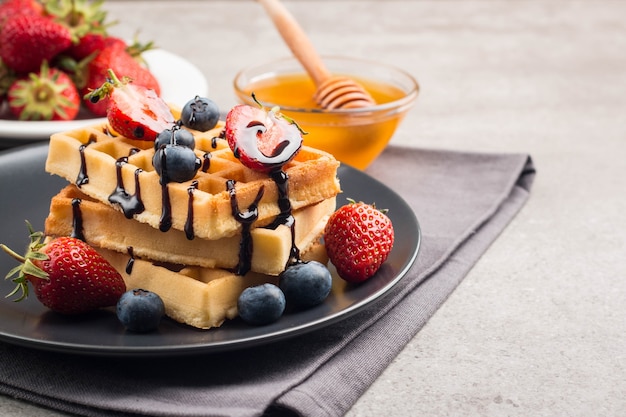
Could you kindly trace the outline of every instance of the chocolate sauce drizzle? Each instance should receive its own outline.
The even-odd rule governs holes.
[[[251,261],[253,248],[253,244],[250,231],[252,224],[258,219],[258,204],[263,196],[264,192],[264,186],[260,187],[254,200],[247,210],[243,212],[239,210],[238,202],[236,196],[235,180],[227,180],[226,187],[230,197],[231,211],[234,218],[242,225],[242,229],[239,256],[239,261],[234,273],[238,275],[245,275],[251,269]]]
[[[209,168],[210,170],[211,160],[212,155],[210,152],[206,152],[203,156],[203,160],[201,168],[202,172],[208,172]]]
[[[165,171],[164,171],[159,180],[161,185],[162,205],[161,215],[159,223],[159,229],[161,232],[165,232],[171,229],[172,225],[172,209],[168,184],[170,180]],[[166,165],[166,154],[164,151],[161,157],[161,163],[164,168]]]
[[[83,230],[83,222],[82,213],[80,209],[80,205],[82,200],[78,198],[74,198],[72,201],[72,210],[73,216],[71,237],[76,238],[80,240],[85,241]]]
[[[76,179],[75,183],[79,188],[83,185],[89,182],[89,178],[87,173],[86,160],[84,152],[86,147],[95,142],[97,142],[93,134],[89,139],[87,143],[80,145],[79,150],[80,157],[81,161],[79,172]]]
[[[188,199],[188,210],[186,222],[184,228],[185,233],[188,240],[193,240],[195,236],[194,227],[193,225],[194,221],[194,213],[193,209],[194,193],[198,186],[198,181],[194,180],[190,185],[187,190],[189,198]]]
[[[86,241],[84,236],[82,212],[80,208],[82,201],[80,198],[73,198],[72,201],[72,210],[73,216],[71,237]],[[127,246],[127,252],[130,257],[128,261],[125,269],[126,273],[131,275],[135,260],[134,254],[134,250],[132,246]]]
[[[109,202],[116,204],[121,208],[126,218],[130,219],[136,214],[143,212],[145,208],[141,198],[139,175],[142,171],[140,168],[136,169],[134,174],[135,182],[135,194],[129,194],[125,188],[123,181],[122,168],[124,164],[128,163],[128,157],[121,157],[116,162],[117,184],[115,189],[108,198]]]
[[[129,259],[125,268],[125,271],[129,276],[132,272],[135,260],[134,253],[134,249],[131,245],[127,247],[127,252],[129,256]]]
[[[277,186],[278,192],[278,198],[277,202],[280,212],[271,224],[265,227],[271,229],[275,229],[280,225],[285,225],[290,228],[291,234],[291,246],[290,255],[286,267],[300,261],[300,252],[295,242],[295,219],[292,213],[292,206],[289,199],[289,178],[287,173],[280,169],[270,173],[270,176]]]
[[[159,229],[161,232],[165,232],[169,230],[172,226],[172,210],[169,191],[168,182],[164,181],[161,181],[162,197],[162,210],[160,219],[159,224]]]

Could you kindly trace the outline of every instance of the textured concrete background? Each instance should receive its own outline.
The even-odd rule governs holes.
[[[464,282],[347,415],[351,416],[625,416],[626,411],[626,110],[626,2],[618,1],[373,1],[285,1],[323,54],[339,54],[383,60],[412,72],[421,84],[421,95],[392,142],[420,147],[496,152],[528,152],[534,159],[539,172],[528,204],[474,268]],[[110,16],[122,22],[112,32],[130,38],[139,30],[140,40],[155,40],[158,46],[182,56],[198,66],[210,81],[210,96],[226,109],[236,102],[230,84],[240,67],[290,54],[258,4],[251,1],[109,1]],[[64,415],[0,396],[0,415],[41,417]]]

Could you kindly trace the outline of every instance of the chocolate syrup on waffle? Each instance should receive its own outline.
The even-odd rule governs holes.
[[[153,158],[159,157],[162,169],[159,180],[162,191],[162,211],[159,226],[159,231],[166,232],[172,227],[172,207],[168,185],[172,180],[179,183],[186,182],[178,176],[171,178],[166,168],[167,166],[167,154],[166,149],[159,148],[160,154],[157,153]],[[195,161],[195,170],[192,172],[185,171],[183,175],[186,178],[190,180],[195,176],[197,171],[202,165],[201,160],[193,154]]]
[[[300,260],[300,253],[295,243],[295,219],[292,213],[292,207],[289,198],[289,179],[288,174],[282,170],[273,171],[270,175],[277,186],[279,198],[277,202],[280,212],[271,224],[265,227],[272,229],[276,229],[279,225],[285,225],[289,227],[291,231],[291,247],[289,260],[287,266]]]
[[[79,239],[85,241],[83,230],[83,222],[82,213],[80,209],[80,205],[82,200],[78,198],[74,198],[72,201],[72,210],[73,216],[71,237]]]
[[[80,198],[73,198],[72,201],[72,210],[73,216],[71,237],[86,241],[84,236],[83,225],[83,221],[82,212],[80,208],[82,201]],[[132,246],[127,246],[127,252],[129,256],[129,259],[125,268],[125,272],[130,275],[132,271],[134,264],[135,259],[134,254],[134,250]]]
[[[83,185],[89,182],[89,180],[87,172],[86,161],[84,153],[86,147],[92,143],[96,142],[95,136],[91,135],[87,143],[86,144],[82,144],[79,148],[80,157],[81,161],[79,172],[75,183],[79,188]]]
[[[210,168],[211,162],[211,158],[212,154],[210,152],[206,152],[203,156],[203,160],[201,168],[202,172],[203,172],[207,173]]]
[[[129,276],[132,272],[135,260],[134,253],[134,249],[131,245],[127,247],[127,252],[129,256],[129,259],[126,266],[125,271]]]
[[[159,225],[159,231],[165,232],[169,230],[172,226],[172,210],[168,186],[168,182],[161,180],[162,198],[162,211],[160,220]]]
[[[235,180],[227,180],[226,187],[230,197],[231,211],[233,216],[242,226],[241,238],[239,256],[239,261],[234,273],[238,275],[244,275],[250,270],[253,247],[250,230],[252,225],[258,218],[258,204],[263,196],[264,192],[264,186],[260,187],[253,203],[248,207],[246,211],[240,212],[236,195]]]
[[[134,174],[135,180],[135,194],[129,194],[125,188],[123,181],[122,168],[124,164],[128,163],[128,157],[121,157],[116,162],[117,185],[115,189],[108,199],[112,204],[117,204],[122,210],[126,218],[131,219],[134,214],[138,214],[144,211],[145,208],[141,199],[139,175],[142,171],[140,168],[136,169]]]
[[[193,209],[194,193],[198,186],[198,181],[194,180],[188,188],[187,190],[189,198],[188,201],[188,210],[186,222],[184,228],[185,233],[188,240],[193,240],[195,236],[193,224],[194,220],[194,213]]]

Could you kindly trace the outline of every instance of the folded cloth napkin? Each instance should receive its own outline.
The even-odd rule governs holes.
[[[517,154],[485,154],[389,147],[366,172],[397,191],[415,211],[422,230],[422,243],[418,259],[406,275],[385,297],[348,319],[293,339],[280,341],[263,346],[230,352],[168,358],[94,358],[41,351],[0,343],[0,392],[58,410],[88,416],[309,416],[342,416],[349,409],[434,313],[527,200],[535,172],[530,156]]]

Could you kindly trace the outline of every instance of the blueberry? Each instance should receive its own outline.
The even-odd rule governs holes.
[[[245,322],[255,325],[263,325],[272,323],[278,320],[284,312],[285,306],[285,297],[281,290],[275,285],[268,283],[247,288],[241,294],[238,300],[238,311],[239,315]]]
[[[161,178],[161,183],[167,183],[172,181],[181,183],[193,179],[202,163],[193,150],[184,146],[173,144],[167,144],[157,149],[153,157],[153,166]]]
[[[207,131],[215,127],[219,119],[219,109],[215,102],[207,98],[197,96],[185,104],[181,112],[181,120],[184,126],[199,131]]]
[[[154,149],[157,150],[162,146],[169,144],[175,144],[187,147],[193,149],[195,148],[195,140],[193,134],[187,130],[181,128],[176,126],[171,129],[167,129],[158,134],[154,145]]]
[[[326,299],[330,292],[332,284],[332,277],[327,267],[319,262],[315,261],[297,263],[289,266],[279,275],[279,286],[285,295],[287,302],[297,308],[307,308],[312,307],[321,303]]]
[[[134,332],[143,333],[152,331],[158,328],[161,320],[165,313],[165,308],[162,300],[159,295],[153,292],[141,289],[134,289],[126,292],[119,299],[117,305],[117,316],[121,323],[129,330]]]

